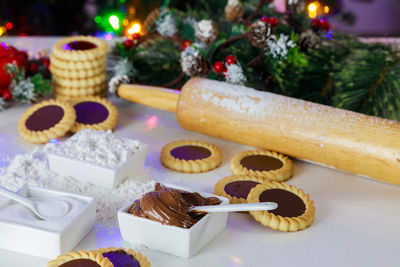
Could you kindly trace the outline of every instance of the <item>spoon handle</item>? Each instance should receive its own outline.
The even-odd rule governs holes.
[[[236,204],[218,205],[200,206],[196,206],[190,209],[190,211],[196,211],[215,212],[229,212],[244,211],[265,210],[273,210],[277,208],[278,207],[277,203],[273,202],[263,202],[259,203],[252,203]]]
[[[7,189],[1,186],[0,187],[0,195],[2,195],[13,200],[18,202],[34,210],[35,208],[33,202],[26,198],[14,192],[10,191]]]

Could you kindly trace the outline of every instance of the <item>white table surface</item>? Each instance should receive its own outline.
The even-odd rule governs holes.
[[[196,267],[213,266],[233,267],[238,266],[354,266],[400,266],[400,187],[295,160],[293,178],[287,182],[293,184],[309,193],[316,206],[316,217],[312,226],[300,232],[290,233],[275,231],[263,226],[244,213],[233,213],[229,215],[227,229],[192,258],[185,259],[150,250],[140,251],[152,261],[152,266]],[[149,150],[145,166],[154,169],[154,180],[186,186],[203,191],[212,192],[216,180],[230,175],[230,160],[235,153],[251,148],[226,141],[183,130],[178,124],[174,114],[145,107],[122,100],[113,98],[112,100],[118,108],[120,115],[115,133],[120,136],[136,138],[148,144]],[[215,170],[202,174],[182,174],[163,168],[159,159],[161,147],[165,144],[180,139],[197,139],[213,143],[221,149],[223,158],[221,166]],[[17,121],[28,105],[15,105],[0,113],[0,166],[4,165],[5,158],[30,151],[37,146],[25,142],[20,138],[17,129]],[[93,249],[101,247],[118,246],[130,247],[129,243],[123,241],[117,228],[112,234],[101,225],[96,225],[94,229],[77,245],[76,249]],[[49,259],[40,258],[0,249],[0,267],[34,267],[44,266]],[[29,47],[31,51],[39,51],[43,47],[48,47],[54,38],[41,42],[36,39],[12,39],[6,41],[17,42],[19,47]]]

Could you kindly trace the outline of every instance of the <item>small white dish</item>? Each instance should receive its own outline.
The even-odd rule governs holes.
[[[188,229],[174,226],[164,225],[160,223],[146,218],[138,217],[127,212],[133,203],[131,203],[118,211],[118,221],[123,239],[133,244],[139,244],[144,245],[149,248],[185,258],[189,258],[197,253],[203,247],[225,229],[227,222],[227,218],[228,214],[226,212],[218,213],[209,213],[201,219],[194,225]],[[166,184],[166,186],[180,190],[184,190],[190,192],[196,192],[205,197],[216,197],[222,201],[222,204],[228,204],[229,200],[223,197],[178,186]]]
[[[58,230],[50,230],[43,227],[37,227],[30,225],[0,219],[0,248],[14,251],[39,257],[48,258],[54,258],[73,249],[87,234],[93,228],[96,218],[96,203],[94,198],[64,192],[29,186],[24,186],[18,193],[26,197],[69,197],[78,200],[84,204],[81,212],[72,218],[70,222],[66,224]],[[11,201],[1,206],[3,207],[11,203]]]
[[[126,161],[113,168],[97,165],[65,156],[61,156],[53,154],[48,154],[49,168],[50,170],[64,176],[70,176],[80,181],[88,182],[106,188],[114,188],[126,177],[139,173],[143,168],[146,156],[147,149],[147,145],[142,144],[140,149],[128,157]]]

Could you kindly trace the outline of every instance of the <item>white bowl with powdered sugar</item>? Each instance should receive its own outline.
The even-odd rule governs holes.
[[[142,171],[147,151],[147,145],[137,140],[115,136],[111,131],[99,131],[84,129],[79,132],[64,142],[54,144],[48,156],[49,166],[50,170],[64,176],[70,176],[78,180],[91,183],[106,188],[114,188],[125,178],[131,175],[134,175]]]
[[[63,201],[68,204],[68,212],[62,217],[49,220],[41,220],[28,208],[11,200],[4,203],[0,206],[0,248],[40,257],[49,258],[54,258],[73,249],[87,234],[93,228],[96,218],[96,203],[94,198],[75,194],[52,190],[30,186],[24,186],[18,193],[28,198],[39,200],[45,200],[49,201],[54,200]],[[51,213],[52,205],[47,207],[47,213]]]

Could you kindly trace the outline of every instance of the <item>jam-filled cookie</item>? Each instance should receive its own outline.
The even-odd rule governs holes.
[[[47,263],[47,267],[103,267],[114,267],[110,260],[102,255],[101,253],[96,253],[92,251],[87,252],[82,250],[77,251],[79,252],[68,252],[67,254],[58,256],[57,259],[51,261]]]
[[[275,202],[279,205],[277,209],[268,211],[250,211],[250,213],[254,218],[262,224],[273,229],[277,230],[290,232],[297,231],[304,229],[311,225],[314,219],[315,211],[314,202],[310,200],[309,195],[304,193],[302,189],[297,189],[295,186],[277,182],[270,182],[268,183],[260,184],[251,189],[247,197],[247,201],[250,203],[267,202]]]
[[[104,57],[107,53],[108,49],[108,45],[106,41],[102,39],[90,36],[73,36],[71,37],[66,37],[61,39],[56,42],[53,48],[53,55],[57,58],[68,61],[79,61],[96,60]]]
[[[263,183],[264,181],[263,179],[253,176],[242,176],[234,175],[232,176],[226,177],[220,180],[215,184],[214,189],[214,194],[219,195],[225,197],[229,199],[231,204],[247,203],[247,197],[251,189],[259,184]]]
[[[89,97],[84,97],[71,101],[75,110],[76,116],[76,121],[71,130],[71,132],[75,133],[81,130],[86,128],[96,130],[101,130],[105,131],[114,129],[118,119],[118,111],[116,107],[110,102],[103,98],[96,96],[87,96]]]
[[[33,143],[45,143],[54,138],[58,138],[64,136],[71,128],[75,122],[76,116],[74,108],[70,103],[58,100],[48,100],[37,104],[29,108],[24,112],[19,121],[18,128],[20,134],[24,140]]]
[[[150,267],[151,265],[147,258],[140,253],[136,252],[131,249],[127,250],[123,248],[117,248],[112,247],[108,248],[102,248],[95,251],[93,252],[101,254],[104,257],[109,259],[113,265],[111,266],[116,267],[123,267],[127,266],[132,267]]]
[[[289,179],[292,175],[293,171],[293,165],[291,160],[286,156],[282,154],[275,152],[264,150],[260,150],[258,151],[246,151],[236,154],[231,161],[231,170],[234,175],[248,175],[255,176],[272,181],[285,181]]]
[[[161,161],[165,167],[181,172],[190,173],[197,173],[206,172],[212,170],[216,168],[220,165],[221,161],[221,153],[218,148],[213,145],[204,142],[187,140],[188,141],[176,141],[168,144],[163,147],[161,153]]]

